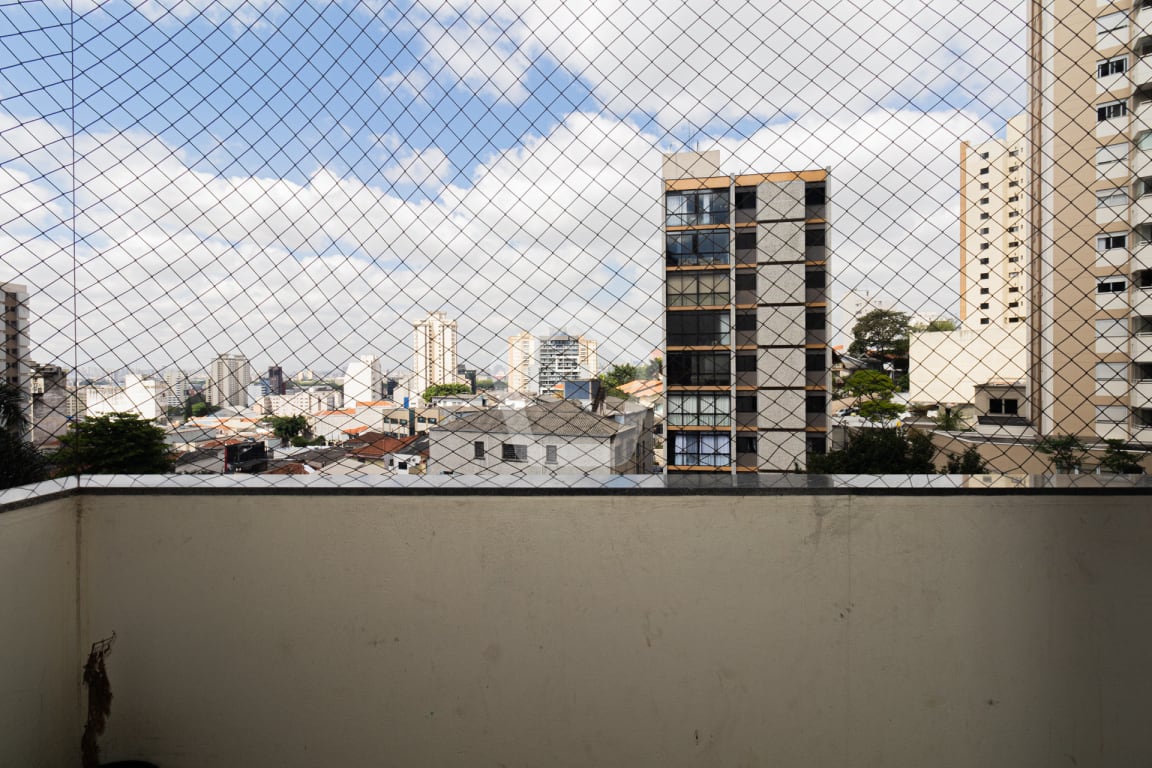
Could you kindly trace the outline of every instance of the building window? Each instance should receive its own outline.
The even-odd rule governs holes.
[[[1014,233],[1018,231],[1019,227],[1018,225],[1012,225],[1007,228],[1007,232],[1010,233]]]
[[[1009,218],[1019,217],[1020,214],[1019,211],[1015,211],[1013,210],[1008,213]]]
[[[528,457],[528,446],[524,444],[501,443],[501,456],[504,461],[519,462],[526,462]]]
[[[823,331],[826,327],[826,317],[824,312],[808,311],[805,317],[805,329],[808,331]]]
[[[1019,301],[1013,301],[1008,304],[1009,308],[1014,308],[1019,307],[1020,303]]]
[[[1116,12],[1102,15],[1096,19],[1096,24],[1097,42],[1111,42],[1111,38],[1118,36],[1126,36],[1127,32],[1128,21],[1126,13],[1122,12]]]
[[[979,204],[987,204],[991,201],[989,197],[984,197],[979,199]]]
[[[826,188],[824,184],[808,184],[805,188],[805,204],[808,206],[817,206],[826,204]]]
[[[730,318],[728,312],[669,312],[666,317],[667,329],[667,341],[669,346],[707,346],[726,345],[730,343]]]
[[[689,432],[675,432],[670,435],[673,447],[672,466],[724,466],[730,463],[731,440],[728,433]]]
[[[823,393],[818,393],[808,392],[805,397],[805,412],[809,414],[821,414],[825,413],[827,406],[826,395]]]
[[[984,265],[988,265],[989,263],[989,259],[988,257],[984,257],[979,260],[979,264]]]
[[[666,196],[666,226],[690,226],[728,223],[728,189],[718,190],[696,190],[668,192]]]
[[[1097,106],[1097,122],[1104,122],[1108,120],[1121,118],[1127,115],[1127,101],[1114,101],[1103,103]]]
[[[1021,274],[1020,273],[1019,271],[1013,271],[1008,273],[1010,274],[1008,275],[1009,279],[1012,279],[1017,277]]]
[[[826,245],[826,230],[822,227],[807,227],[805,230],[805,246],[822,246]]]
[[[547,464],[554,465],[558,463],[558,446],[554,445],[547,445],[545,448],[546,455],[545,456],[545,463]]]
[[[1103,319],[1095,321],[1096,339],[1109,338],[1123,338],[1128,336],[1128,330],[1127,321],[1123,319]]]
[[[738,354],[735,359],[735,368],[737,372],[755,372],[757,369],[757,356],[753,354]]]
[[[1011,157],[1017,157],[1020,155],[1021,151],[1018,149],[1012,149],[1009,153],[1010,158]]]
[[[1015,172],[1019,170],[1019,166],[1011,166],[1007,169],[1010,173]]]
[[[1136,148],[1142,150],[1147,150],[1152,149],[1152,130],[1143,130],[1136,134],[1134,142]]]
[[[1012,263],[1016,263],[1020,261],[1020,257],[1018,256],[1011,256],[1008,258],[1008,262]]]
[[[1133,410],[1133,420],[1135,426],[1143,428],[1152,427],[1152,408],[1138,408]]]
[[[757,328],[757,318],[755,314],[736,314],[736,324],[735,329],[738,331],[755,331]]]
[[[1128,204],[1128,194],[1126,189],[1122,188],[1110,189],[1096,191],[1097,208],[1116,207],[1124,206]]]
[[[1096,153],[1096,167],[1100,178],[1105,178],[1121,170],[1126,164],[1128,149],[1126,144],[1116,144],[1097,148]]]
[[[726,352],[670,352],[667,356],[667,384],[674,386],[730,386],[730,355]]]
[[[1097,278],[1096,293],[1101,294],[1121,293],[1125,291],[1127,287],[1127,281],[1124,277],[1116,275],[1102,278]]]
[[[1013,202],[1017,202],[1021,199],[1019,195],[1008,196],[1008,201],[1009,203]]]
[[[738,291],[756,291],[756,273],[753,271],[737,271],[735,277],[735,289]]]
[[[991,274],[987,272],[983,272],[979,274],[979,279],[983,280],[988,279],[989,279],[990,275]]]
[[[1008,292],[1011,293],[1018,293],[1019,291],[1019,287],[1017,286],[1009,286],[1008,288]]]
[[[1096,406],[1096,413],[1095,422],[1107,424],[1121,424],[1126,423],[1128,415],[1128,409],[1124,406],[1115,405],[1113,406]]]
[[[810,349],[805,351],[805,370],[808,372],[822,372],[826,370],[827,366],[827,354],[825,349]]]
[[[980,250],[987,250],[991,247],[989,243],[981,243],[980,246]]]
[[[689,394],[669,393],[667,402],[668,424],[672,426],[727,426],[731,424],[730,407],[730,396],[726,394],[715,394],[709,393]]]
[[[1097,250],[1099,252],[1115,249],[1122,249],[1127,247],[1127,233],[1119,232],[1121,233],[1109,233],[1098,235],[1096,240]]]
[[[981,212],[979,217],[981,220],[985,220],[990,219],[990,214],[987,212]]]
[[[979,229],[979,234],[983,235],[987,235],[990,231],[990,227],[984,227]]]
[[[822,269],[808,269],[805,274],[805,287],[809,290],[823,290],[826,286],[826,272]]]
[[[991,153],[987,152],[983,152],[981,153],[980,154],[980,158],[985,160],[989,159]]]
[[[806,447],[808,455],[818,455],[827,453],[827,438],[823,436],[811,436],[806,439]]]
[[[988,302],[982,302],[984,303],[980,303],[978,308],[982,310],[988,310],[990,305]]]
[[[720,265],[729,263],[729,234],[727,229],[696,232],[670,232],[666,234],[666,262],[668,266]]]
[[[1017,187],[1021,184],[1019,183],[1021,182],[1013,180],[1015,181],[1009,181],[1008,186],[1011,187]]]
[[[990,398],[989,403],[989,413],[1000,415],[1018,415],[1018,400],[1014,398]]]
[[[1116,381],[1127,381],[1127,363],[1119,362],[1102,362],[1095,365],[1095,378],[1097,382]]]
[[[755,228],[749,227],[736,232],[734,245],[737,250],[752,250],[756,248],[757,244],[757,234]]]
[[[753,413],[758,410],[757,399],[757,395],[739,395],[735,397],[736,412],[741,413]]]
[[[1016,323],[1020,322],[1022,318],[1021,318],[1017,316],[1012,316],[1014,317],[1009,317],[1007,322],[1010,323]]]
[[[980,176],[981,175],[985,175],[989,173],[990,169],[989,167],[982,167],[979,171]]]
[[[983,295],[988,295],[990,292],[989,288],[985,287],[981,288],[980,289],[980,294]]]
[[[980,324],[982,325],[989,324],[990,322],[989,318],[981,318],[980,320]]]
[[[985,190],[989,189],[989,182],[985,182],[980,184],[980,188],[981,190]]]
[[[736,442],[736,447],[737,453],[752,454],[757,453],[757,436],[737,435]]]
[[[727,272],[701,272],[697,273],[672,273],[667,275],[668,306],[716,306],[729,304],[729,277]]]
[[[757,191],[755,186],[745,186],[735,188],[735,195],[734,199],[736,208],[742,210],[755,210],[757,201]]]
[[[481,460],[485,459],[485,443],[482,441],[476,441],[473,443],[474,451],[474,460]]]

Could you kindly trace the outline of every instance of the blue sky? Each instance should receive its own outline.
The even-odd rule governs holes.
[[[36,355],[107,368],[197,367],[219,352],[237,348],[262,365],[340,367],[361,354],[380,353],[392,368],[406,365],[411,321],[441,309],[461,320],[462,352],[474,367],[500,368],[506,337],[524,328],[544,332],[559,328],[601,339],[606,362],[645,358],[660,341],[659,151],[719,147],[729,172],[831,166],[834,180],[836,287],[883,289],[904,296],[907,308],[954,312],[956,143],[998,131],[1023,100],[1022,4],[989,2],[938,10],[909,3],[774,3],[763,13],[747,5],[687,2],[669,11],[620,3],[498,2],[456,3],[280,3],[267,0],[150,0],[141,3],[78,1],[75,20],[60,2],[6,7],[0,26],[0,152],[8,208],[0,251],[10,279],[34,284]],[[81,320],[71,319],[73,230]],[[78,180],[76,222],[69,209],[72,180]]]

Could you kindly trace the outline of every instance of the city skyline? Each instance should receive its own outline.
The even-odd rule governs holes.
[[[839,182],[835,290],[891,288],[913,310],[949,311],[955,304],[956,143],[998,134],[1024,101],[1024,30],[1022,9],[990,3],[941,11],[882,9],[876,27],[910,34],[865,37],[858,53],[874,65],[849,73],[798,69],[790,60],[835,61],[862,35],[831,3],[819,28],[799,12],[750,20],[741,47],[767,46],[779,54],[761,65],[745,54],[722,66],[708,49],[710,27],[690,23],[693,11],[647,9],[621,29],[599,10],[579,14],[568,27],[530,22],[545,12],[529,5],[520,16],[478,3],[466,13],[412,4],[383,15],[364,6],[268,7],[254,18],[226,3],[189,2],[161,20],[151,4],[114,13],[107,4],[80,7],[81,41],[60,40],[86,78],[75,98],[81,129],[74,136],[32,67],[17,56],[5,72],[20,98],[0,102],[0,149],[7,219],[0,279],[29,284],[33,309],[31,358],[70,367],[161,369],[199,364],[208,349],[229,348],[285,366],[334,370],[375,349],[388,370],[404,366],[405,326],[419,312],[444,311],[469,326],[460,338],[460,358],[478,368],[495,369],[507,337],[522,329],[569,328],[601,340],[604,361],[640,360],[660,343],[662,242],[656,189],[662,152],[695,146],[721,149],[733,170],[832,167]],[[23,6],[12,11],[13,27],[66,35],[50,8]],[[166,44],[189,52],[160,80],[141,63]],[[178,106],[190,91],[208,95],[177,109],[137,109],[129,96],[140,91],[158,104]],[[316,24],[337,29],[344,44],[331,50],[302,31]],[[204,50],[216,50],[217,67],[201,71],[190,63]],[[101,68],[111,39],[120,40],[117,69]],[[626,84],[608,75],[622,62],[639,67]],[[966,43],[942,49],[932,41],[961,33]],[[920,63],[917,79],[908,78],[907,56]],[[648,38],[668,40],[668,48],[636,45]]]

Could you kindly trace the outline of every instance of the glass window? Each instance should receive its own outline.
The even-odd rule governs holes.
[[[1115,381],[1117,380],[1126,381],[1127,377],[1127,364],[1122,362],[1113,363],[1107,362],[1102,363],[1097,363],[1095,369],[1095,377],[1097,381]]]
[[[727,229],[693,232],[669,232],[666,236],[666,263],[670,266],[691,266],[725,264],[729,263],[729,233]]]
[[[1126,33],[1128,21],[1126,13],[1122,12],[1116,12],[1102,15],[1096,19],[1097,29],[1097,41],[1110,35],[1122,35]]]
[[[756,273],[753,271],[737,271],[735,275],[735,289],[738,291],[746,291],[748,290],[755,291],[757,286],[756,281]]]
[[[1097,247],[1097,251],[1101,252],[1113,249],[1122,249],[1127,247],[1127,232],[1119,232],[1117,233],[1107,233],[1098,235],[1096,241]]]
[[[521,462],[527,461],[528,447],[526,444],[520,444],[502,443],[501,448],[502,459],[506,461]]]
[[[757,191],[755,186],[746,186],[735,188],[735,208],[743,210],[755,210],[757,201]]]
[[[1096,294],[1123,293],[1127,287],[1127,280],[1123,276],[1115,276],[1097,278]]]
[[[739,395],[735,397],[736,410],[739,413],[753,413],[758,410],[757,395]]]
[[[1014,398],[990,398],[989,405],[989,411],[992,414],[1007,415],[1018,415],[1018,400]]]
[[[667,414],[668,424],[672,426],[727,426],[731,425],[730,404],[730,396],[726,394],[703,393],[689,394],[669,393],[667,401]]]
[[[1137,134],[1135,141],[1135,145],[1137,149],[1146,150],[1152,149],[1152,130],[1144,130]]]
[[[482,441],[474,441],[474,459],[485,459],[485,443]]]
[[[757,244],[757,234],[755,228],[750,227],[736,231],[735,240],[735,248],[739,250],[748,250],[755,249]]]
[[[1110,423],[1115,424],[1126,423],[1128,414],[1128,409],[1124,406],[1115,405],[1113,406],[1096,406],[1096,416],[1095,421],[1098,423]]]
[[[1127,205],[1128,201],[1128,194],[1125,188],[1116,188],[1103,190],[1096,192],[1097,208],[1111,207],[1117,207]]]
[[[1114,101],[1104,103],[1097,105],[1097,118],[1098,122],[1103,122],[1108,120],[1121,118],[1127,115],[1127,101]]]
[[[546,452],[545,461],[546,464],[558,464],[558,446],[554,445],[548,445],[544,447]]]
[[[666,226],[690,226],[728,223],[728,189],[698,190],[667,192],[666,197]]]
[[[755,331],[757,328],[757,319],[755,314],[736,314],[736,331]]]
[[[826,286],[826,272],[821,269],[808,269],[805,274],[805,285],[807,289],[813,290],[824,289]]]
[[[757,437],[754,435],[737,435],[736,442],[736,449],[737,453],[757,453]]]
[[[753,354],[741,354],[736,356],[735,363],[735,368],[737,372],[755,372],[757,369],[757,357]]]
[[[668,306],[716,306],[729,304],[729,277],[727,272],[699,272],[695,273],[675,273],[667,275]]]
[[[1101,78],[1124,73],[1127,68],[1127,56],[1121,56],[1100,61],[1097,64],[1097,77]]]
[[[672,464],[678,466],[724,466],[730,464],[731,436],[727,433],[689,432],[671,433],[673,448]]]
[[[1122,143],[1096,148],[1096,164],[1099,176],[1103,178],[1122,171],[1127,165],[1128,145]]]
[[[827,369],[827,354],[825,349],[810,349],[805,351],[805,370],[808,372],[821,372]]]
[[[824,227],[807,227],[805,230],[805,246],[822,246],[826,245],[826,231]]]
[[[1124,337],[1128,336],[1128,329],[1127,322],[1123,319],[1103,319],[1095,321],[1096,338],[1109,338]]]
[[[820,311],[811,311],[806,313],[805,320],[805,329],[809,331],[823,331],[826,327],[826,316],[824,312]]]
[[[805,412],[810,414],[817,413],[824,413],[827,407],[826,400],[826,395],[823,393],[816,393],[808,392],[805,398]]]
[[[668,312],[667,317],[668,346],[701,346],[726,345],[730,343],[730,318],[728,312]]]
[[[824,205],[826,201],[826,188],[824,184],[807,184],[805,190],[805,204],[811,206]]]
[[[730,355],[726,352],[670,352],[666,363],[667,383],[673,386],[726,386],[730,384]]]

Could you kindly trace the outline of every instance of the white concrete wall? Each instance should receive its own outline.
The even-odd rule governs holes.
[[[975,394],[974,386],[992,381],[1020,381],[1024,379],[1027,362],[1027,329],[1023,323],[1005,327],[989,325],[978,330],[967,329],[948,332],[915,333],[910,336],[910,401],[922,403],[973,403]]]
[[[79,703],[80,672],[83,662],[78,645],[76,583],[76,499],[69,498],[0,513],[0,765],[50,768],[79,765],[80,716]]]
[[[107,758],[144,755],[168,768],[188,766],[475,765],[1078,766],[1144,765],[1152,761],[1152,734],[1146,723],[1152,682],[1152,611],[1146,595],[1152,567],[1147,497],[960,496],[592,497],[575,494],[530,497],[318,496],[147,496],[86,498],[83,528],[84,641],[118,632],[111,668],[116,701],[105,742]]]

